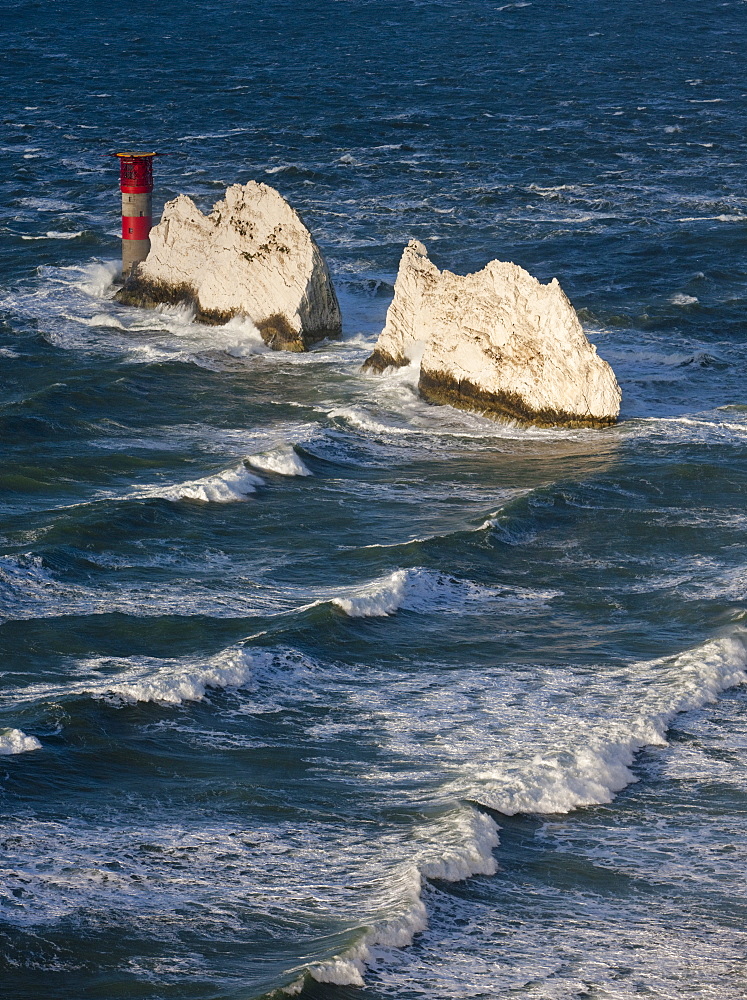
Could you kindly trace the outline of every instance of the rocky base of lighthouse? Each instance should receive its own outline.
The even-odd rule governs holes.
[[[188,197],[181,195],[165,206],[161,222],[150,231],[151,249],[146,260],[135,266],[115,298],[123,304],[152,308],[160,304],[186,304],[193,309],[197,322],[220,325],[239,315],[251,319],[270,348],[299,352],[324,339],[338,339],[342,332],[340,311],[327,266],[320,250],[298,215],[277,191],[267,185],[251,182],[227,188],[225,199],[217,203],[209,215],[204,215]]]
[[[115,299],[122,304],[152,309],[159,305],[185,305],[194,310],[195,321],[209,325],[223,325],[237,314],[231,311],[205,310],[201,308],[196,288],[184,283],[173,283],[151,280],[140,275],[138,264],[116,294]]]

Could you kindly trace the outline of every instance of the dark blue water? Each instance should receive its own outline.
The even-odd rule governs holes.
[[[745,541],[747,136],[745,2],[529,2],[341,0],[233,4],[208,1],[113,10],[72,2],[5,7],[0,188],[0,987],[7,998],[251,998],[289,988],[323,1000],[510,997],[546,1000],[744,996],[745,716],[747,545]],[[544,281],[557,277],[623,388],[622,422],[608,431],[526,430],[421,402],[413,370],[363,377],[360,366],[382,326],[403,245],[420,238],[438,265],[464,274],[495,258],[515,261]],[[137,145],[157,149],[156,205],[184,191],[206,210],[234,181],[271,183],[300,211],[327,256],[343,307],[345,339],[302,356],[267,353],[248,324],[200,327],[185,310],[139,311],[113,303],[120,212],[114,151]]]

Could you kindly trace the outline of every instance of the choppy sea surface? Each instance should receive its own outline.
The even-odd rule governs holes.
[[[5,8],[0,203],[0,993],[8,1000],[254,998],[285,989],[328,1000],[735,998],[745,997],[747,798],[747,474],[747,260],[747,3],[655,0],[488,3],[483,0],[256,0],[110,7],[21,1]],[[420,238],[438,265],[465,274],[494,258],[516,261],[544,281],[557,276],[624,392],[620,424],[604,431],[525,429],[421,402],[413,369],[366,377],[359,370],[382,326],[403,245]],[[205,210],[236,180],[272,183],[301,213],[328,257],[344,313],[344,339],[301,356],[268,352],[249,323],[200,327],[185,310],[138,311],[112,302],[119,249],[118,173],[110,152],[134,146],[157,148],[156,204],[185,191]]]

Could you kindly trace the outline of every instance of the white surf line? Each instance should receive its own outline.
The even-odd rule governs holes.
[[[539,808],[539,801],[516,802],[511,812],[506,809],[497,809],[505,814],[555,812],[566,813],[579,808],[613,801],[616,793],[638,779],[629,769],[639,751],[649,745],[666,745],[666,733],[677,715],[716,701],[719,694],[731,687],[747,683],[747,631],[737,628],[734,633],[671,657],[662,658],[652,664],[670,663],[669,677],[680,678],[681,689],[668,709],[645,719],[626,744],[611,742],[609,760],[600,755],[596,760],[605,770],[608,781],[597,782],[598,799],[585,794],[567,800],[564,809],[555,801],[546,803],[544,809]],[[402,948],[411,944],[415,936],[427,927],[428,919],[422,896],[423,879],[441,878],[459,882],[478,874],[493,874],[497,867],[492,852],[499,842],[499,826],[488,813],[479,811],[481,807],[491,811],[497,808],[477,801],[475,808],[465,803],[463,808],[471,809],[472,835],[467,837],[464,847],[464,867],[424,863],[414,869],[412,889],[403,900],[403,914],[362,929],[360,939],[345,951],[325,962],[308,965],[284,990],[291,995],[300,992],[307,976],[318,981],[342,985],[365,986],[365,969],[377,963],[377,949]]]

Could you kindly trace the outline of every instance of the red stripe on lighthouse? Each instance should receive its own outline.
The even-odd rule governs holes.
[[[147,239],[152,225],[151,217],[144,216],[132,217],[122,216],[122,239],[139,240]]]

